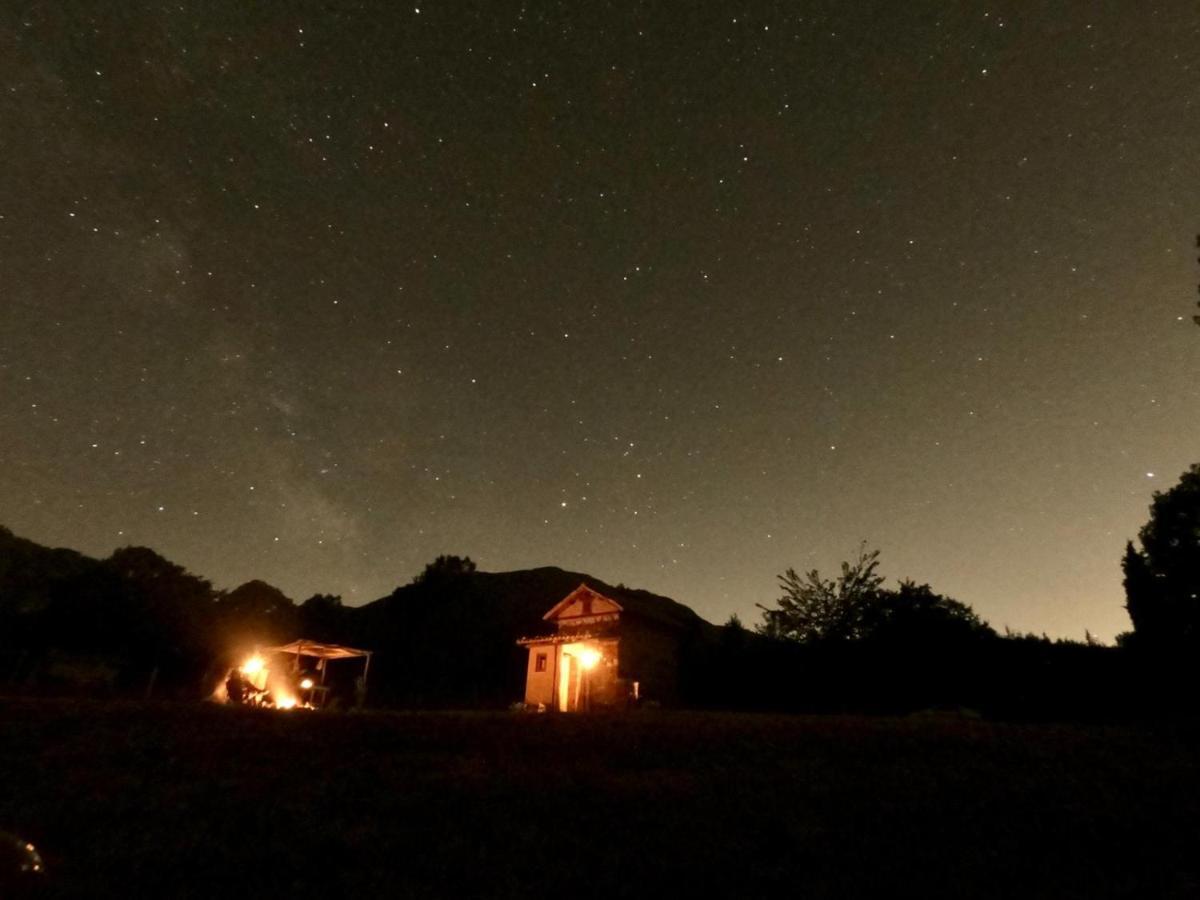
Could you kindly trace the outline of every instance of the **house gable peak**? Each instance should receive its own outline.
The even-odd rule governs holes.
[[[616,617],[623,611],[623,607],[615,600],[591,589],[585,582],[580,585],[552,608],[542,617],[546,621],[553,621],[562,624],[569,624],[573,621],[588,620],[595,621],[597,617]]]

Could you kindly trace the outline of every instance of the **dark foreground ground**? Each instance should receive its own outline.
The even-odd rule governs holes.
[[[509,714],[313,714],[186,706],[0,700],[0,829],[24,835],[41,849],[49,872],[39,896],[104,897],[524,897],[723,896],[1200,897],[1200,778],[1197,730],[1185,725],[1132,728],[990,724],[971,720],[820,718],[674,713],[578,718]]]

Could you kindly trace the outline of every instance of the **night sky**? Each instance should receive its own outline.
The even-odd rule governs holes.
[[[997,628],[1109,639],[1126,628],[1119,559],[1152,500],[1200,456],[1200,330],[1193,324],[1200,201],[1200,8],[1194,3],[425,3],[239,2],[3,3],[0,21],[0,523],[28,538],[104,556],[120,545],[146,544],[224,587],[261,577],[299,600],[321,590],[360,604],[390,591],[439,553],[469,554],[487,571],[554,564],[671,595],[717,623],[774,600],[783,568],[833,570],[865,540],[882,551],[883,574],[916,579],[971,605]]]

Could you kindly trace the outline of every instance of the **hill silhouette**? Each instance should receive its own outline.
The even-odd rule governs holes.
[[[125,690],[150,688],[183,696],[207,694],[221,679],[225,668],[256,644],[269,645],[301,637],[351,644],[373,650],[372,699],[387,705],[427,707],[503,706],[522,697],[526,652],[515,644],[518,638],[548,631],[542,615],[582,582],[619,601],[629,613],[675,628],[690,642],[714,641],[719,631],[688,607],[668,597],[607,582],[588,574],[549,567],[494,573],[473,571],[415,580],[359,608],[344,606],[337,597],[317,595],[298,605],[275,587],[257,579],[225,592],[147,548],[121,548],[102,561],[74,551],[44,547],[0,527],[0,682],[25,687]]]
[[[549,567],[497,573],[472,572],[441,580],[418,581],[395,590],[391,595],[356,609],[346,609],[341,636],[349,642],[376,649],[380,677],[378,695],[384,702],[409,706],[494,706],[509,703],[522,697],[527,651],[515,645],[517,638],[548,632],[542,615],[582,582],[616,600],[630,613],[679,630],[687,643],[714,639],[719,630],[686,606],[670,598],[609,583],[588,574]]]
[[[301,637],[373,649],[369,703],[398,708],[502,708],[522,698],[527,655],[516,639],[550,631],[541,616],[582,582],[617,600],[628,612],[673,628],[681,638],[680,700],[690,707],[765,710],[901,713],[927,709],[973,709],[994,717],[1018,719],[1135,717],[1195,708],[1195,698],[1149,664],[1120,649],[1025,635],[999,636],[989,631],[890,633],[877,640],[801,643],[758,635],[733,622],[719,628],[671,598],[555,567],[492,573],[476,571],[470,560],[444,556],[388,595],[359,607],[345,607],[337,596],[315,595],[298,604],[268,583],[254,580],[226,592],[145,547],[124,547],[101,561],[69,549],[43,547],[0,527],[0,689],[19,692],[200,698],[214,693],[231,667],[256,645],[268,646]],[[357,671],[334,665],[330,677],[335,696],[350,697]]]

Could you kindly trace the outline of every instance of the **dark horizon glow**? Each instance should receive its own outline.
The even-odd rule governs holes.
[[[0,141],[0,522],[25,537],[102,556],[125,544],[146,544],[224,588],[259,577],[298,599],[329,591],[356,605],[388,593],[440,553],[467,554],[488,571],[554,565],[672,596],[717,623],[776,598],[775,576],[789,566],[831,572],[865,540],[882,551],[881,569],[967,602],[996,628],[1108,639],[1125,629],[1120,553],[1147,518],[1150,498],[1200,457],[1200,334],[1192,323],[1200,160],[1199,11],[1189,3],[1030,11],[1027,4],[545,4],[334,5],[301,1],[281,5],[37,6],[0,11]]]

